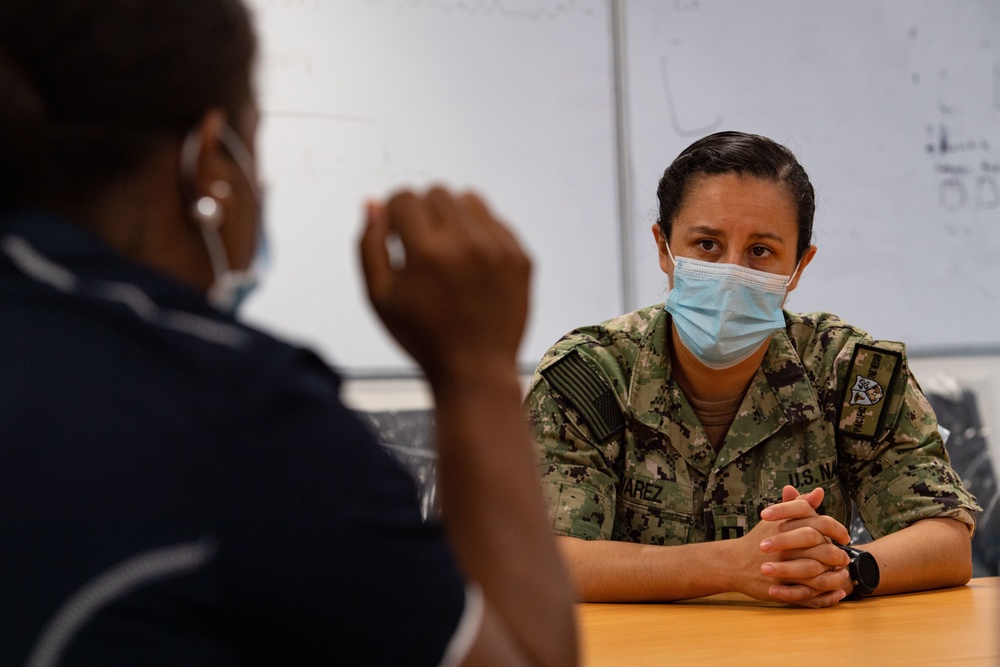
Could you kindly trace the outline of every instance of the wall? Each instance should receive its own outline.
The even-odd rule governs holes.
[[[558,337],[581,322],[602,320],[623,310],[617,213],[614,90],[609,2],[595,0],[252,0],[261,34],[262,163],[267,184],[267,219],[273,267],[259,292],[248,302],[247,319],[315,348],[332,363],[352,375],[412,375],[413,367],[382,329],[366,302],[356,252],[363,202],[403,186],[422,187],[441,181],[460,189],[474,186],[513,227],[534,259],[532,314],[520,357],[529,368]]]
[[[749,2],[718,0],[630,0],[624,3],[626,165],[629,171],[627,228],[632,237],[626,262],[632,308],[663,300],[666,281],[659,269],[649,229],[656,216],[655,186],[666,165],[693,140],[716,130],[731,129],[762,133],[793,149],[818,191],[814,239],[820,250],[788,303],[792,310],[833,312],[880,338],[905,341],[915,353],[1000,351],[1000,94],[1000,4],[994,0],[840,0],[756,0]]]

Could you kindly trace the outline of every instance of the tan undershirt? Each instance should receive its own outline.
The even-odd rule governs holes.
[[[743,400],[742,394],[733,398],[716,401],[707,401],[699,400],[689,395],[688,400],[695,413],[707,434],[708,438],[714,449],[718,451],[726,436]]]
[[[754,355],[730,368],[723,371],[700,370],[696,368],[693,377],[689,377],[677,348],[686,353],[686,358],[694,359],[690,352],[685,351],[676,331],[673,327],[668,342],[672,370],[674,377],[703,427],[714,450],[719,450],[738,412],[744,397],[766,351],[767,346],[763,345]],[[710,396],[711,400],[701,399],[697,396]]]

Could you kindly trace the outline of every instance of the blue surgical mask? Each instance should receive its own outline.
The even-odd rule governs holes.
[[[207,293],[207,299],[218,310],[232,314],[236,312],[247,298],[259,285],[269,263],[269,247],[263,218],[264,214],[263,187],[253,177],[253,159],[240,137],[230,127],[224,126],[219,138],[233,158],[249,184],[256,200],[257,210],[257,230],[254,256],[249,267],[244,270],[232,269],[219,230],[220,224],[206,224],[201,220],[198,226],[207,250],[213,271],[213,282]],[[195,164],[200,150],[200,135],[195,129],[185,139],[181,154],[181,174],[193,180]],[[197,207],[203,205],[199,200]]]
[[[750,357],[777,330],[785,326],[782,307],[791,277],[762,272],[737,265],[707,262],[684,257],[673,258],[668,246],[667,251],[674,263],[673,286],[666,302],[666,310],[671,314],[681,342],[704,365],[713,369],[729,368]]]

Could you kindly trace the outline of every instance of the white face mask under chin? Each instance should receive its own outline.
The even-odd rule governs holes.
[[[264,268],[266,253],[266,241],[262,218],[262,203],[252,175],[251,157],[239,137],[229,127],[224,127],[220,137],[246,178],[256,197],[258,215],[255,253],[251,266],[243,271],[231,268],[219,228],[222,223],[222,211],[217,200],[210,196],[203,196],[195,202],[192,213],[207,251],[213,273],[213,281],[206,295],[208,302],[222,312],[235,313],[252,291],[259,285]],[[180,170],[182,177],[193,181],[196,162],[201,148],[200,135],[196,127],[187,135],[182,146]]]

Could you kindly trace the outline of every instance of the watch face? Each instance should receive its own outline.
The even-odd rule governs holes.
[[[851,557],[847,570],[854,585],[854,589],[847,599],[855,599],[872,594],[879,584],[880,576],[878,564],[874,556],[866,551],[848,546],[836,545]]]
[[[866,552],[862,552],[857,555],[856,559],[858,578],[862,586],[868,589],[868,593],[872,591],[878,586],[880,578],[879,568],[875,559],[872,555]]]

